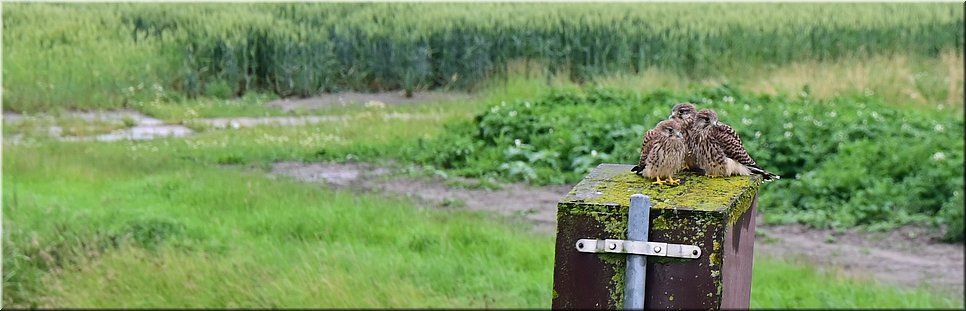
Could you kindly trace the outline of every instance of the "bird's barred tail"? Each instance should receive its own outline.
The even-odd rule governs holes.
[[[752,166],[748,166],[749,170],[754,174],[759,174],[763,176],[763,180],[766,181],[770,181],[777,180],[781,178],[780,176],[766,171],[765,170],[758,167]]]

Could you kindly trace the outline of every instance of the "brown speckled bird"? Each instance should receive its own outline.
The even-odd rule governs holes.
[[[639,164],[631,170],[636,173],[646,177],[654,178],[656,181],[652,183],[661,185],[666,182],[670,185],[675,185],[680,184],[680,180],[673,179],[673,175],[681,171],[683,167],[683,162],[687,147],[682,130],[682,123],[674,118],[658,123],[656,127],[648,132],[645,136],[646,141],[642,148],[640,160]],[[661,180],[662,177],[666,178],[666,181]]]
[[[675,105],[672,109],[672,113],[669,117],[669,119],[676,119],[679,121],[685,122],[692,119],[696,112],[696,107],[692,104],[687,102],[683,102]]]
[[[708,109],[701,109],[685,127],[687,134],[688,145],[692,158],[687,161],[694,161],[695,165],[707,175],[712,177],[757,174],[763,176],[765,181],[775,180],[781,177],[761,169],[747,152],[735,130],[726,124],[719,122],[715,111]]]
[[[686,102],[676,104],[672,109],[672,112],[667,119],[672,120],[676,120],[680,122],[682,127],[681,130],[683,133],[683,125],[690,121],[694,116],[696,109],[693,104]],[[646,151],[648,142],[657,138],[662,133],[653,129],[646,132],[642,139],[642,151],[640,161],[640,165],[636,166],[632,169],[633,172],[638,173],[643,169],[643,165],[646,159]],[[687,169],[689,167],[683,164],[683,168]]]

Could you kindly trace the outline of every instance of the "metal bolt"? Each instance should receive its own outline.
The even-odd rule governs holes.
[[[698,255],[698,250],[693,250],[692,253],[695,257],[696,256]]]
[[[656,253],[660,253],[661,251],[661,247],[657,246],[654,248],[654,252]]]
[[[583,249],[584,245],[582,242],[580,244],[579,242],[577,246],[579,249]]]
[[[617,248],[617,244],[615,243],[611,243],[609,246],[609,247],[611,250],[615,250]]]

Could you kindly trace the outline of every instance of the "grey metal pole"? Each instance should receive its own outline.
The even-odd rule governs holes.
[[[646,274],[646,257],[642,255],[628,254],[626,260],[625,287],[625,299],[624,308],[640,310],[644,309],[644,290]],[[648,241],[650,202],[649,197],[641,194],[633,194],[630,198],[630,203],[628,221],[628,234],[627,239],[633,241]]]

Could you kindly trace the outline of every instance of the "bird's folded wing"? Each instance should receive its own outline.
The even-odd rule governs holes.
[[[748,153],[743,145],[741,140],[735,130],[726,124],[720,123],[718,125],[711,128],[710,135],[713,142],[717,144],[720,149],[724,152],[727,157],[747,166],[752,166],[757,167],[756,163]]]
[[[652,148],[655,142],[661,133],[655,128],[648,131],[644,136],[642,140],[642,146],[640,158],[639,163],[637,168],[643,170],[647,156]]]

